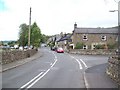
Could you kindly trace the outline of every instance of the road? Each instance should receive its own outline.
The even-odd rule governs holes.
[[[112,84],[108,77],[104,74],[100,74],[101,72],[105,72],[106,64],[108,60],[108,56],[94,55],[79,55],[64,53],[57,53],[48,49],[49,48],[42,48],[41,51],[43,54],[43,56],[35,60],[29,62],[23,65],[10,70],[6,71],[2,73],[2,87],[4,88],[90,88],[88,87],[96,88],[114,88],[117,86],[115,86],[113,82]],[[107,80],[107,84],[106,82],[102,82],[104,83],[104,87],[99,83],[99,80],[104,79],[105,76]],[[101,78],[101,75],[103,75],[103,78]],[[110,83],[108,82],[110,81]],[[23,89],[19,89],[21,90]]]

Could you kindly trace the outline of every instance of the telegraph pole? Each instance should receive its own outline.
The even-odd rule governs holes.
[[[120,0],[118,3],[118,10],[114,10],[117,11],[118,11],[118,90],[120,90],[120,69],[119,71],[120,67]]]
[[[29,20],[29,25],[28,38],[28,47],[30,47],[30,39],[31,27],[31,7],[30,7]]]

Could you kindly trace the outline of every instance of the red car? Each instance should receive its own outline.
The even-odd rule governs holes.
[[[63,48],[57,48],[56,52],[59,53],[64,53],[64,52]]]

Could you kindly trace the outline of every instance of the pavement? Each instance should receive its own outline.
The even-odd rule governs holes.
[[[36,59],[41,57],[42,55],[43,57],[43,52],[40,51],[40,49],[38,49],[38,52],[34,55],[28,58],[27,58],[13,62],[8,64],[2,65],[0,65],[1,69],[0,67],[0,72],[2,72],[15,68],[24,64],[33,60],[37,60]]]
[[[84,74],[86,83],[86,87],[89,88],[118,88],[118,84],[109,77],[106,73],[106,71],[107,63],[103,64],[97,65],[87,69]]]

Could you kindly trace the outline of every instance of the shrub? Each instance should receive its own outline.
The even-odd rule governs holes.
[[[101,45],[99,44],[95,46],[95,49],[104,49],[104,45]]]
[[[84,44],[79,42],[78,42],[75,47],[75,49],[82,49]]]
[[[117,44],[107,44],[108,49],[115,49],[117,46]]]

